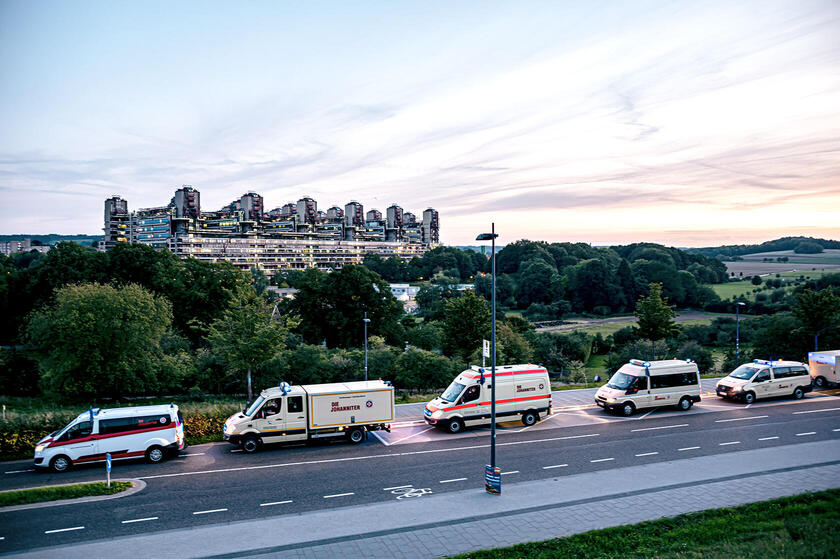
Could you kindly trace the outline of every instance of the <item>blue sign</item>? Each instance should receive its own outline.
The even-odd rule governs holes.
[[[106,470],[109,474],[111,471],[111,466],[112,462],[110,453],[106,453]]]
[[[501,495],[501,472],[500,468],[487,465],[485,468],[485,488],[488,493],[497,495]]]

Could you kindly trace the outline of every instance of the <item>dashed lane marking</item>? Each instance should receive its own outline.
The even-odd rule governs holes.
[[[121,521],[122,524],[129,524],[133,523],[151,521],[157,520],[160,518],[156,516],[153,517],[140,518],[136,519],[126,520]]]
[[[718,423],[729,422],[733,422],[746,420],[750,420],[770,417],[767,415],[761,415],[759,416],[753,416],[740,418],[726,419],[717,420],[714,422]]]
[[[615,459],[613,458],[604,458],[602,459],[590,460],[591,463],[596,463],[609,461],[613,461]]]
[[[455,482],[464,481],[468,479],[465,477],[462,478],[457,478],[446,480],[442,480],[438,483],[451,483]]]
[[[22,473],[33,472],[36,470],[32,469],[24,469],[26,470],[7,471],[3,473],[6,474],[13,474]]]
[[[78,527],[73,527],[60,529],[50,530],[45,531],[44,534],[51,534],[72,531],[82,530],[86,527],[82,526],[76,526]]]
[[[802,433],[798,433],[794,436],[805,436],[814,435],[817,433],[815,432],[804,432]]]
[[[757,439],[760,441],[775,440],[780,438],[777,436],[772,436],[770,437],[765,437]]]
[[[226,508],[222,508],[218,509],[214,509],[201,511],[197,511],[192,513],[194,515],[199,515],[215,513],[224,512],[228,511],[228,509]]]
[[[840,408],[825,408],[827,409],[810,410],[795,412],[792,413],[794,414],[805,414],[816,413],[834,411],[840,411]]]
[[[646,428],[632,429],[631,432],[636,432],[656,430],[670,429],[673,428],[686,427],[690,424],[675,424],[677,425],[672,425]]]
[[[719,443],[719,446],[726,446],[731,445],[740,444],[740,441],[733,441],[729,442]]]
[[[641,457],[655,455],[660,454],[657,452],[646,452],[648,453],[635,454],[635,457]]]
[[[501,472],[501,475],[506,475],[517,474],[521,472],[518,470],[515,470],[511,471]]]
[[[569,465],[567,464],[560,464],[556,465],[552,465],[543,467],[542,469],[552,469],[566,467]]]
[[[182,454],[182,456],[199,456],[207,454],[203,452],[199,453],[196,453]]]
[[[283,501],[273,502],[263,503],[258,506],[262,507],[271,506],[286,504],[294,502],[291,500],[285,500]]]
[[[689,447],[679,448],[678,451],[686,451],[699,449],[702,447],[698,446],[691,446],[693,447]]]
[[[348,492],[346,493],[327,495],[323,496],[324,499],[341,497],[350,496],[354,495],[356,493],[352,492]]]
[[[389,491],[399,489],[401,489],[410,488],[414,486],[410,484],[408,485],[404,485],[386,488],[383,488],[383,491]]]

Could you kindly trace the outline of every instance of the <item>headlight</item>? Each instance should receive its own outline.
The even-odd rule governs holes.
[[[606,401],[609,403],[615,403],[616,401],[616,399],[611,397],[609,399],[608,397]]]
[[[46,444],[40,444],[35,447],[35,452],[38,453],[42,452],[47,446]]]
[[[432,416],[433,419],[438,419],[442,417],[444,413],[443,410],[438,410],[433,413]]]
[[[731,388],[731,391],[734,392],[738,392],[743,390],[743,385],[739,385]]]

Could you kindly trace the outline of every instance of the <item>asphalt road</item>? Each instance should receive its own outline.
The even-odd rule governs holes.
[[[384,438],[374,437],[356,447],[342,442],[270,448],[256,455],[244,455],[228,444],[214,444],[192,447],[180,457],[163,464],[114,463],[113,478],[142,478],[148,485],[143,491],[128,497],[104,501],[0,513],[0,553],[194,526],[199,526],[392,500],[409,491],[429,494],[473,488],[483,490],[483,468],[489,458],[488,428],[472,429],[458,436],[449,436],[408,420]],[[689,411],[657,410],[628,418],[612,416],[593,408],[559,410],[550,418],[526,430],[521,424],[502,424],[497,437],[497,460],[503,471],[503,484],[559,477],[578,473],[773,446],[840,438],[840,397],[816,392],[799,401],[783,400],[762,401],[750,406],[709,397]],[[0,489],[104,479],[103,466],[80,467],[62,475],[30,472],[28,463],[7,463],[0,466]],[[627,480],[628,491],[633,488],[633,480]]]

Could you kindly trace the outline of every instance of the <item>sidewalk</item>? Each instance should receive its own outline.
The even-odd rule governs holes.
[[[150,534],[22,553],[22,557],[56,555],[66,558],[155,556],[179,558],[216,556],[233,557],[322,558],[326,557],[425,558],[541,540],[596,529],[685,513],[840,487],[840,441],[832,440],[739,452],[573,475],[544,480],[504,485],[502,497],[485,494],[482,488],[374,504]]]

